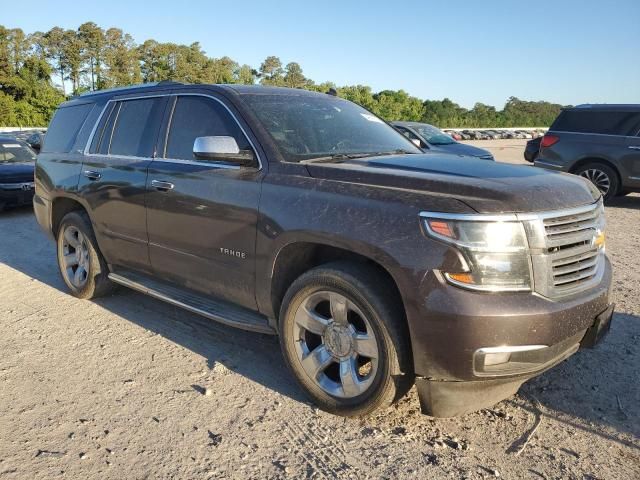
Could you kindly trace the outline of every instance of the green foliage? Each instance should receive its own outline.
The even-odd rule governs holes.
[[[422,100],[412,96],[403,90],[386,90],[375,93],[366,85],[337,86],[332,82],[315,83],[305,76],[299,62],[289,62],[285,67],[278,56],[268,56],[257,70],[246,64],[241,65],[229,57],[214,58],[207,56],[198,42],[188,45],[161,43],[150,38],[137,46],[130,35],[117,28],[104,29],[92,22],[85,22],[76,30],[65,30],[56,26],[45,32],[37,32],[27,35],[20,29],[11,29],[0,25],[0,126],[43,126],[47,124],[56,108],[69,94],[74,95],[87,91],[146,82],[172,80],[190,83],[225,83],[256,84],[306,89],[325,93],[332,89],[341,97],[359,104],[388,121],[398,120],[421,121],[443,127],[472,127],[549,126],[561,110],[560,105],[543,102],[522,101],[514,97],[509,98],[503,110],[499,111],[493,106],[477,103],[469,111],[447,98],[443,100]]]

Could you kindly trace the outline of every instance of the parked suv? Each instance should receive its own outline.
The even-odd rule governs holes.
[[[563,110],[541,141],[539,154],[535,161],[535,166],[572,173],[585,177],[595,184],[602,193],[606,202],[616,196],[640,190],[640,105],[583,105]]]
[[[575,176],[469,158],[424,154],[401,134],[367,110],[335,96],[299,90],[237,85],[185,85],[166,83],[83,95],[64,103],[55,114],[37,162],[34,206],[39,223],[56,240],[58,263],[63,280],[74,296],[87,299],[110,293],[117,283],[228,325],[262,333],[278,334],[285,361],[306,393],[323,409],[341,415],[361,415],[391,404],[416,383],[423,411],[433,416],[453,416],[488,406],[514,393],[523,382],[567,358],[581,346],[592,346],[607,330],[614,307],[608,302],[612,270],[604,252],[604,218],[600,192],[587,181]]]

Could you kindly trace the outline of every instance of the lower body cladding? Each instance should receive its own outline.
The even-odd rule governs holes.
[[[33,182],[29,182],[25,183],[5,184],[0,184],[0,211],[5,207],[17,207],[31,204],[34,194],[34,186]]]
[[[614,308],[609,302],[609,289],[611,281],[611,268],[607,259],[605,272],[599,285],[571,297],[551,300],[532,293],[506,293],[490,294],[467,291],[441,282],[436,278],[425,279],[428,285],[423,285],[429,292],[423,304],[408,316],[420,315],[410,322],[417,388],[423,413],[437,417],[452,417],[488,407],[514,394],[524,382],[556,365],[573,354],[580,348],[593,347],[608,331]]]

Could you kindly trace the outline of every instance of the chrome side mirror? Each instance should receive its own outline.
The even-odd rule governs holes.
[[[194,157],[197,159],[235,163],[242,166],[256,166],[256,161],[255,156],[252,150],[240,150],[235,138],[228,136],[206,136],[204,137],[197,137],[194,142],[193,151]]]

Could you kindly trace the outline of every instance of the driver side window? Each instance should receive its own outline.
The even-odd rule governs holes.
[[[197,137],[214,136],[230,136],[235,138],[240,150],[251,150],[249,142],[235,120],[222,104],[211,98],[200,96],[185,96],[177,97],[170,120],[164,157],[169,159],[192,160],[198,160],[194,157],[193,150],[194,142]]]

